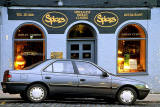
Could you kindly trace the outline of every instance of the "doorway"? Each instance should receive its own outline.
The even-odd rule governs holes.
[[[80,23],[81,24],[77,24],[72,27],[69,32],[67,40],[67,58],[70,59],[76,59],[90,61],[96,63],[96,41],[95,32],[93,28],[89,25],[88,24]]]

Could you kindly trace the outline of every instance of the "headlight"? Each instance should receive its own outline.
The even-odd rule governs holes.
[[[146,89],[147,88],[148,89],[149,88],[148,85],[144,84],[139,84],[135,86],[139,89]]]
[[[150,87],[146,84],[145,87],[148,88]]]

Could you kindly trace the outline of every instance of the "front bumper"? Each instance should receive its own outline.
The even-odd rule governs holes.
[[[150,90],[149,89],[145,89],[143,90],[139,90],[139,94],[138,99],[141,100],[143,99],[149,94]]]
[[[1,82],[3,92],[5,93],[16,94],[17,94],[25,90],[28,84],[27,83],[23,83],[11,82]]]

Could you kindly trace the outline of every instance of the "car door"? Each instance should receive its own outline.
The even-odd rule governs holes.
[[[45,81],[48,81],[50,88],[51,86],[51,91],[54,93],[68,94],[72,94],[76,93],[76,88],[78,85],[78,79],[77,75],[74,71],[74,69],[71,61],[66,61],[58,60],[60,61],[56,61],[51,64],[45,68],[43,73],[43,77]]]
[[[89,62],[79,61],[75,61],[75,64],[79,74],[78,75],[79,83],[78,88],[79,86],[78,93],[80,93],[82,95],[87,96],[85,95],[90,96],[105,96],[111,94],[111,78],[108,74],[108,76],[103,76],[103,74],[104,72],[94,64]]]

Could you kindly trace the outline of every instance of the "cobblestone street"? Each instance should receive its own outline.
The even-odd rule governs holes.
[[[57,100],[47,100],[41,103],[30,103],[26,101],[24,101],[20,98],[19,94],[13,94],[3,93],[0,89],[0,107],[125,107],[123,106],[125,105],[120,105],[116,102],[117,103],[110,103],[103,100],[87,99],[73,99]],[[130,106],[125,106],[126,107],[160,107],[160,94],[150,94],[143,100],[137,100],[134,105]]]
[[[109,103],[105,102],[102,100],[94,100],[86,99],[88,100],[77,99],[61,100],[47,100],[41,103],[30,103],[22,100],[18,98],[18,99],[11,98],[11,99],[4,100],[0,100],[0,107],[123,107],[125,106],[124,105],[120,105],[117,103]],[[160,106],[160,102],[151,102],[141,101],[137,101],[135,104],[130,106],[129,107],[158,107]],[[128,107],[129,106],[127,106],[124,107],[127,107]]]

